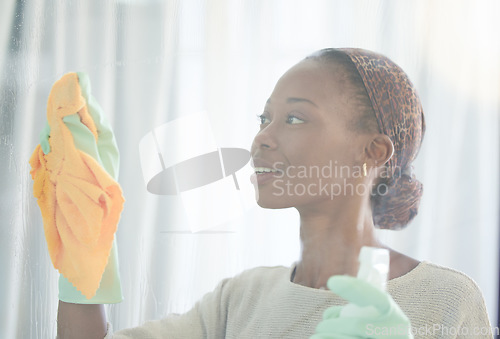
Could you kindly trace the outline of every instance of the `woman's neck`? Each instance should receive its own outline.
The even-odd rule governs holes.
[[[302,248],[301,257],[297,264],[294,279],[294,283],[314,288],[325,287],[328,279],[333,275],[346,275],[356,276],[358,268],[358,258],[360,249],[364,246],[383,247],[376,238],[370,209],[364,208],[347,208],[343,206],[336,209],[328,209],[328,213],[322,213],[299,210],[301,221],[300,232]]]

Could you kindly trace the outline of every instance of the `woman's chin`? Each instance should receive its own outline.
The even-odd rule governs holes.
[[[277,199],[275,196],[274,199],[270,198],[266,198],[261,196],[256,201],[259,206],[263,208],[270,209],[279,209],[292,207],[291,205],[281,199]]]

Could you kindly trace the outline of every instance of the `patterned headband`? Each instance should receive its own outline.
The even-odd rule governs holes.
[[[375,112],[377,122],[381,133],[389,136],[394,145],[394,153],[387,165],[391,178],[389,182],[390,188],[393,192],[386,199],[382,199],[374,207],[374,219],[380,228],[398,229],[405,226],[404,220],[408,223],[417,213],[419,203],[423,189],[422,184],[416,180],[412,172],[412,163],[419,151],[425,131],[425,120],[420,100],[413,85],[404,71],[387,57],[370,51],[361,49],[346,48],[339,50],[347,54],[355,65],[362,79]],[[395,205],[399,208],[391,208]]]

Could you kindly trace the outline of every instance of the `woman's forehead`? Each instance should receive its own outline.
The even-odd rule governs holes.
[[[319,106],[330,105],[334,102],[337,104],[347,103],[344,97],[347,87],[348,87],[343,72],[337,65],[328,63],[328,64],[311,60],[304,60],[291,68],[279,79],[270,98],[270,102],[285,102],[291,97],[307,99],[314,102]]]

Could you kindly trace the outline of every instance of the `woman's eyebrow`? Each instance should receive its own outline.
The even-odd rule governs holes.
[[[289,97],[291,98],[287,98],[286,102],[290,104],[302,102],[306,102],[315,106],[316,107],[318,107],[315,103],[308,99],[295,97]],[[269,98],[266,103],[266,105],[270,104],[271,103],[271,99]]]
[[[289,103],[293,103],[306,102],[315,106],[318,107],[315,103],[308,99],[303,98],[291,97],[286,100],[288,104]]]

